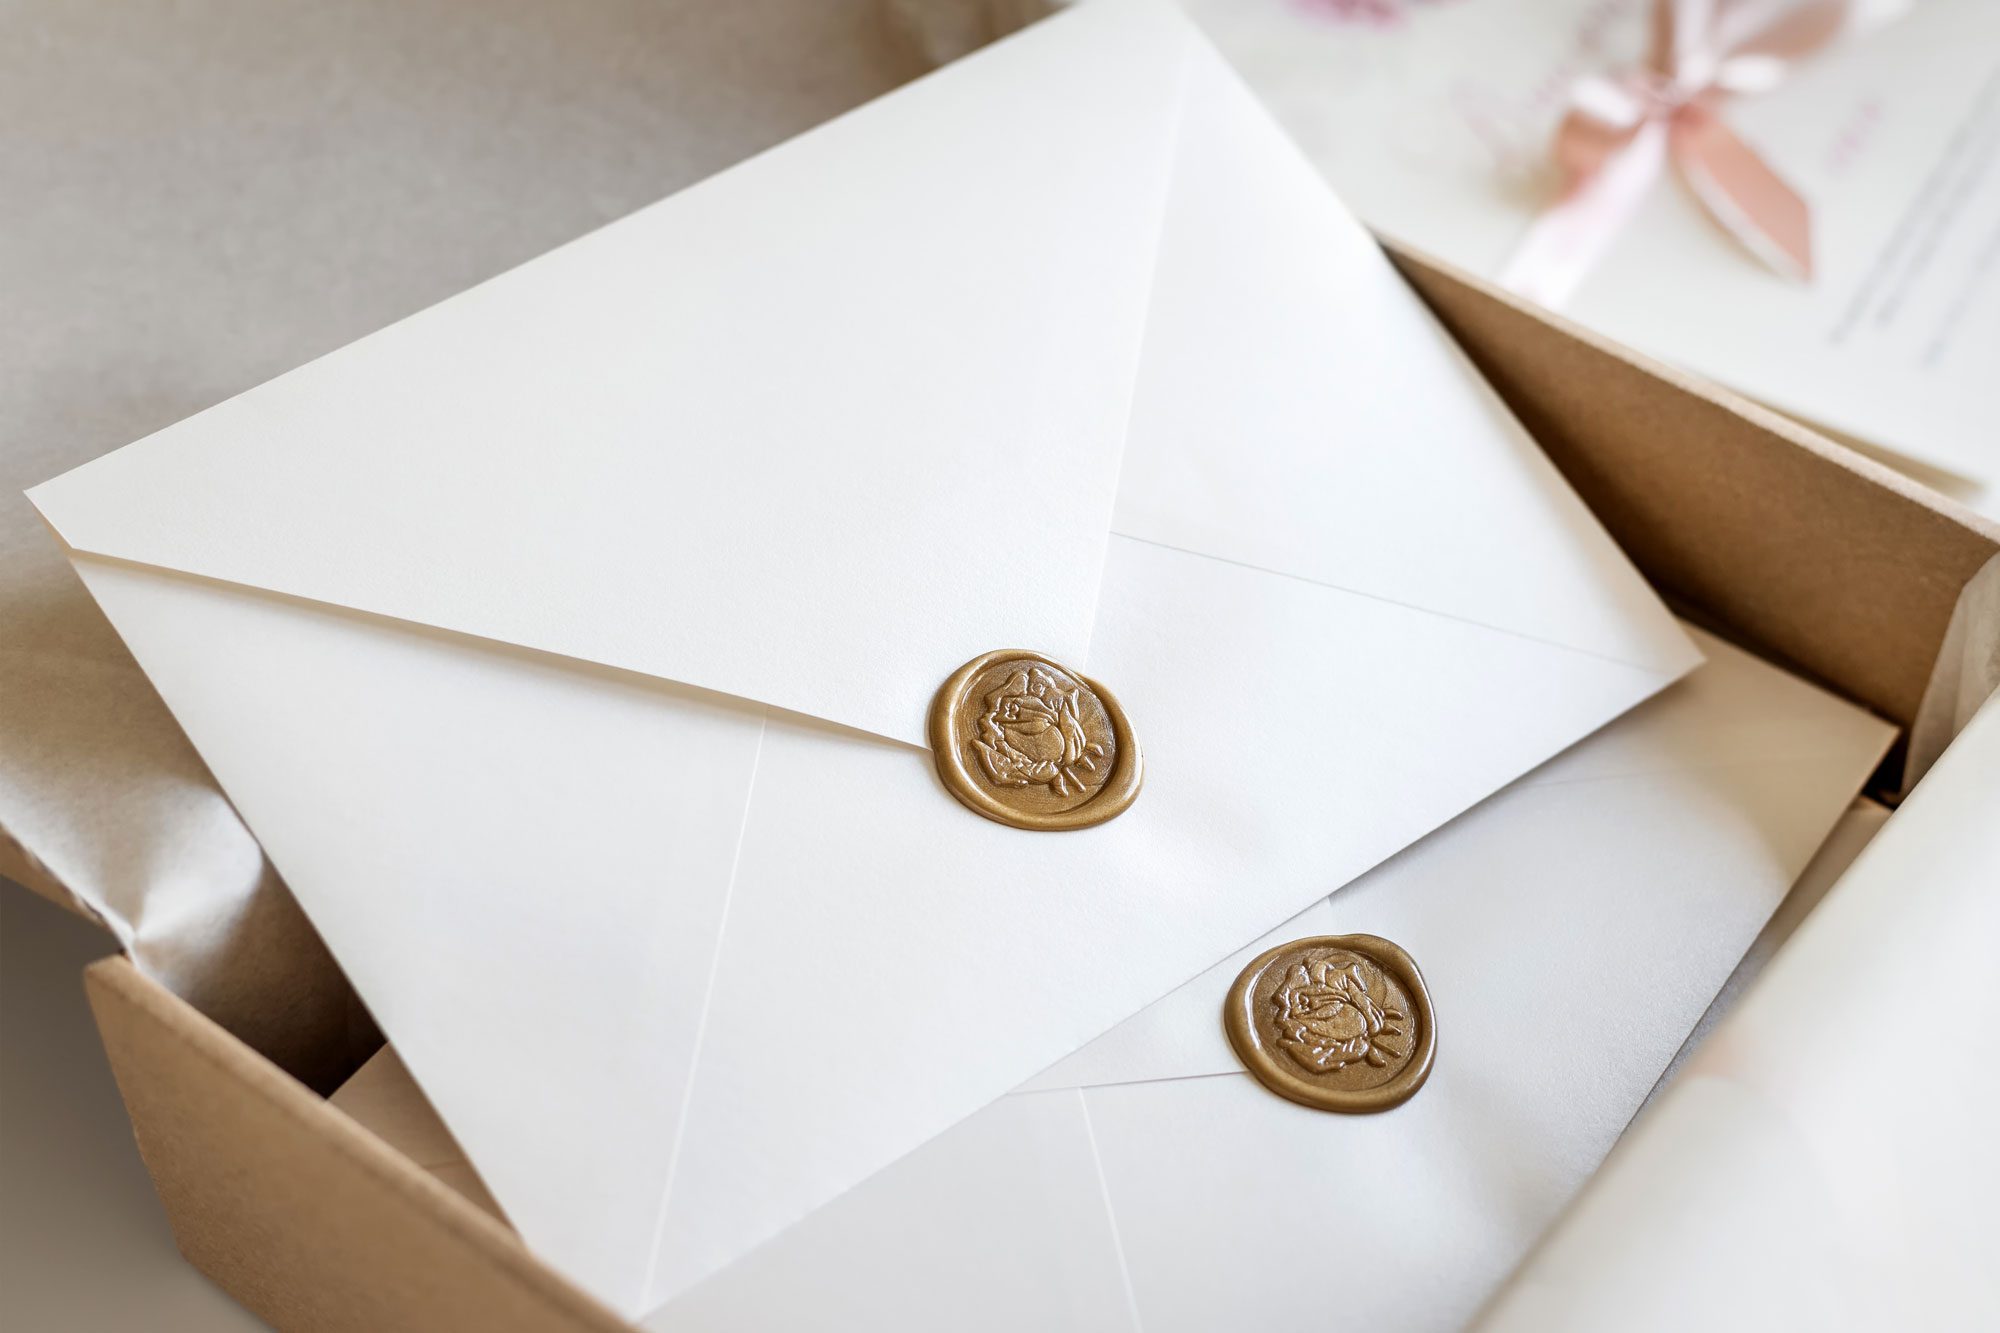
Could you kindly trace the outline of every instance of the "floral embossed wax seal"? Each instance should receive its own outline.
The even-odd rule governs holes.
[[[942,781],[958,800],[984,816],[1018,828],[1048,830],[1083,828],[1110,820],[1130,806],[1142,784],[1142,755],[1121,708],[1109,691],[1049,658],[1026,650],[1002,650],[982,655],[959,669],[941,688],[930,711],[929,736]]]
[[[1435,1019],[1427,988],[1412,958],[1393,942],[1369,935],[1307,937],[1273,948],[1252,961],[1238,977],[1225,1004],[1225,1026],[1232,1045],[1251,1073],[1270,1090],[1309,1107],[1351,1113],[1382,1111],[1399,1105],[1417,1092],[1429,1075],[1435,1051]]]

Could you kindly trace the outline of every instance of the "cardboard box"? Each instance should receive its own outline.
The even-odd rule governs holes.
[[[1907,727],[1914,719],[1961,588],[2000,551],[2000,530],[1917,485],[1781,417],[1647,361],[1421,256],[1396,251],[1398,264],[1665,598],[1686,617]],[[195,1265],[273,1326],[290,1330],[466,1329],[613,1333],[628,1326],[540,1264],[506,1228],[121,958],[88,969],[87,990],[143,1154],[182,1250]],[[1872,788],[1893,797],[1900,767],[1893,755]]]

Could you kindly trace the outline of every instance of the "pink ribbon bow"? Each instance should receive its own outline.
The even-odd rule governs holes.
[[[1670,159],[1708,213],[1761,261],[1801,282],[1812,277],[1811,217],[1807,202],[1720,118],[1719,107],[1730,96],[1768,91],[1782,80],[1792,63],[1826,45],[1854,25],[1860,0],[1655,0],[1651,50],[1641,65],[1615,74],[1586,76],[1573,89],[1570,108],[1555,136],[1554,155],[1567,180],[1562,195],[1532,226],[1501,275],[1501,285],[1553,307],[1567,298],[1637,208]]]

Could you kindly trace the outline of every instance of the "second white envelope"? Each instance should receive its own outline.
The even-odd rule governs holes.
[[[550,1262],[614,1307],[636,1313],[684,1290],[1664,686],[1698,660],[1685,637],[1487,386],[1220,61],[1171,10],[1111,2],[1051,22],[702,185],[33,492],[84,576],[525,1238]],[[1087,832],[1042,836],[987,823],[952,802],[917,744],[929,695],[959,662],[999,646],[1045,650],[1100,679],[1125,702],[1147,756],[1147,789],[1126,816]]]
[[[1053,1333],[1209,1333],[1246,1328],[1361,1327],[1440,1331],[1462,1327],[1601,1161],[1711,998],[1894,738],[1893,727],[1726,644],[1702,635],[1709,662],[1692,676],[1178,990],[645,1321],[662,1333],[789,1327],[891,1333],[942,1328]],[[1222,1001],[1239,969],[1264,949],[1304,935],[1376,932],[1411,950],[1437,1002],[1436,1071],[1409,1103],[1377,1116],[1333,1116],[1279,1099],[1246,1074],[1222,1032]]]

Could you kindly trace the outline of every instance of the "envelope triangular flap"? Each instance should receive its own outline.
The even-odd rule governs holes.
[[[1034,31],[38,489],[32,498],[73,548],[281,592],[656,675],[921,744],[923,712],[936,685],[977,649],[1024,643],[1078,661],[1087,646],[1138,358],[1188,42],[1184,22],[1147,5],[1076,22],[1064,41]]]
[[[1186,96],[1114,529],[1123,534],[1365,594],[1663,671],[1681,672],[1695,659],[1651,592],[1500,399],[1218,53],[1198,41],[1190,57]]]

